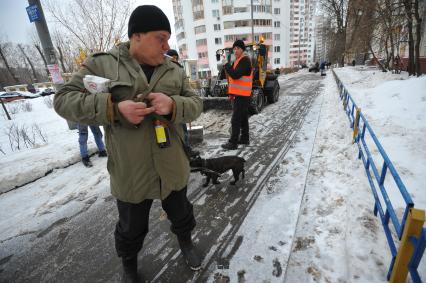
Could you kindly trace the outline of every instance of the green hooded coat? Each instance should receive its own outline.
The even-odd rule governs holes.
[[[111,190],[112,195],[121,201],[133,203],[139,203],[146,199],[165,199],[171,192],[183,189],[187,184],[190,169],[188,159],[183,148],[183,132],[182,123],[187,123],[193,121],[202,113],[202,101],[190,87],[182,69],[166,58],[163,64],[156,67],[149,84],[138,62],[129,55],[129,42],[119,45],[108,52],[94,54],[88,58],[78,72],[74,74],[70,81],[58,89],[54,99],[54,107],[58,114],[68,120],[91,125],[104,125],[105,138],[108,155],[107,167],[110,174]],[[144,119],[139,125],[134,125],[123,118],[117,110],[116,106],[120,101],[129,100],[137,100],[136,96],[140,94],[144,96],[152,92],[161,92],[171,97],[175,104],[175,115],[169,123],[171,147],[160,148],[156,142],[155,133],[152,114]],[[85,90],[83,79],[85,75],[94,75],[110,79],[108,93],[91,94]],[[112,110],[111,101],[115,107],[114,122],[108,121]],[[165,121],[164,117],[158,117]]]

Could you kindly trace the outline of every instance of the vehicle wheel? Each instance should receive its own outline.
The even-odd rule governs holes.
[[[253,89],[252,92],[249,108],[249,114],[251,114],[251,115],[260,113],[264,105],[264,95],[261,89],[255,88],[257,89]]]
[[[280,86],[278,82],[279,81],[275,81],[274,83],[274,87],[273,88],[272,93],[270,93],[267,97],[268,103],[274,103],[278,101],[279,97],[279,92]]]

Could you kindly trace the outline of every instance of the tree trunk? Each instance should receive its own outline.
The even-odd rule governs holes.
[[[39,53],[42,59],[45,66],[45,70],[48,77],[50,74],[49,70],[48,72],[47,62],[43,53],[39,45],[37,44],[35,44],[35,46]]]
[[[7,59],[4,54],[2,48],[0,44],[0,55],[3,60],[5,64],[6,68],[10,74],[16,84],[19,82],[18,78],[14,72],[13,72],[8,63]]]
[[[414,14],[416,21],[416,33],[415,52],[415,72],[419,77],[422,73],[421,69],[420,58],[420,53],[421,33],[421,28],[422,18],[420,18],[419,11],[419,1],[415,0],[414,5]]]
[[[62,69],[64,73],[67,73],[67,70],[65,66],[64,59],[64,58],[61,47],[59,46],[57,46],[58,51],[59,55],[59,60],[61,64]]]
[[[410,76],[415,74],[414,65],[414,44],[413,29],[412,8],[411,0],[405,0],[404,3],[405,11],[407,19],[407,23],[409,39],[408,40],[409,49],[408,68],[408,72]]]
[[[23,48],[19,43],[18,46],[18,47],[21,51],[24,56],[28,62],[32,71],[34,79],[32,80],[33,84],[35,82],[37,82],[37,76],[36,71],[32,62],[25,52]]]
[[[389,39],[388,35],[385,40],[385,51],[386,55],[385,68],[388,69],[389,69],[390,56],[389,55],[389,48],[388,43]]]
[[[386,69],[385,68],[377,58],[373,50],[371,43],[370,42],[369,47],[370,51],[373,56],[374,60],[377,62],[380,68],[383,72],[386,72]]]

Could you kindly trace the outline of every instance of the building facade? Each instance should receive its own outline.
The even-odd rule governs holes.
[[[216,76],[217,72],[216,50],[232,46],[233,42],[237,39],[242,39],[246,43],[253,43],[251,19],[251,1],[247,0],[173,0],[176,37],[179,53],[182,59],[197,59],[199,77]],[[264,44],[269,45],[269,67],[274,68],[289,66],[290,28],[290,0],[253,0],[254,41],[259,42],[260,38],[264,38]]]
[[[291,66],[306,65],[312,64],[314,60],[315,46],[315,22],[316,0],[291,0],[290,13],[290,39],[289,62]]]

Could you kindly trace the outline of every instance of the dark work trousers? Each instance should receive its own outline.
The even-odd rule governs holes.
[[[229,141],[231,143],[237,144],[238,140],[245,141],[249,141],[249,134],[248,109],[250,100],[250,96],[235,96],[233,107],[233,112],[231,121],[232,129],[231,137]],[[240,135],[241,132],[241,137]]]
[[[147,199],[138,204],[123,202],[117,199],[117,204],[119,215],[119,219],[114,233],[116,250],[119,257],[128,258],[136,256],[141,249],[146,235],[148,233],[149,215],[150,210],[153,200]],[[193,212],[193,206],[186,197],[187,187],[179,191],[173,191],[166,199],[162,200],[162,206],[171,222],[171,231],[180,238],[188,238],[196,224]]]

